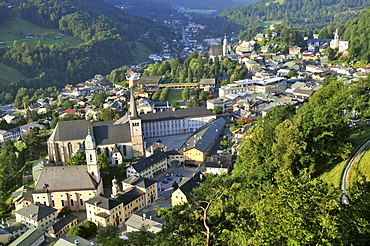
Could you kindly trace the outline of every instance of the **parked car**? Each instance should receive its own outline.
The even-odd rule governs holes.
[[[184,175],[180,174],[176,174],[176,177],[182,177]]]
[[[169,177],[168,176],[167,180],[172,181],[173,179]]]
[[[166,175],[168,177],[172,175],[172,172],[167,172]]]
[[[163,183],[167,184],[169,182],[166,180],[162,180],[162,184]]]

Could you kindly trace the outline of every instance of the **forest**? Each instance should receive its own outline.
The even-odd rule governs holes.
[[[237,24],[244,26],[247,29],[239,35],[239,39],[249,40],[257,33],[262,31],[264,22],[277,22],[286,26],[305,31],[307,35],[318,32],[322,28],[328,25],[334,25],[343,24],[353,19],[364,9],[370,6],[370,2],[365,0],[289,0],[281,1],[261,0],[253,4],[248,4],[244,6],[225,9],[220,16],[225,16]]]
[[[1,88],[3,93],[8,93],[14,97],[20,87],[39,89],[54,86],[60,87],[68,83],[76,83],[85,80],[98,72],[106,74],[113,69],[119,67],[132,61],[137,48],[135,42],[141,42],[150,50],[159,52],[161,45],[157,40],[157,36],[171,37],[171,32],[161,25],[147,19],[140,18],[127,14],[122,11],[99,0],[88,1],[84,0],[79,1],[63,0],[58,1],[44,0],[38,1],[34,0],[22,1],[17,8],[10,8],[0,5],[0,23],[17,15],[39,26],[58,29],[66,35],[72,35],[85,42],[73,48],[63,44],[50,46],[45,45],[40,41],[35,47],[31,47],[25,43],[15,41],[11,47],[0,47],[0,62],[21,72],[29,79],[24,79]],[[143,33],[149,33],[149,38],[142,38]]]
[[[170,83],[198,83],[203,78],[214,78],[219,81],[224,70],[228,78],[221,81],[222,85],[241,79],[248,73],[243,66],[227,57],[221,61],[210,59],[203,59],[203,53],[197,53],[193,52],[187,57],[185,61],[181,58],[177,59],[172,59],[169,61],[164,61],[160,63],[154,63],[140,69],[139,71],[145,76],[162,76]],[[124,67],[110,71],[109,80],[113,83],[119,83],[125,81],[126,79],[125,75],[126,71],[125,67]]]

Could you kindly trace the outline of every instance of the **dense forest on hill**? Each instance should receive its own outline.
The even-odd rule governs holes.
[[[340,38],[345,40],[349,40],[350,42],[348,50],[348,55],[341,57],[342,62],[343,61],[355,63],[356,61],[360,61],[366,64],[370,62],[370,48],[369,44],[370,34],[370,21],[369,23],[370,15],[370,7],[360,13],[357,17],[350,21],[342,25],[337,26],[329,25],[322,29],[319,34],[319,38],[326,38],[331,37],[338,27],[338,34]]]
[[[103,0],[112,5],[120,8],[126,12],[137,16],[142,17],[159,20],[168,19],[186,19],[187,17],[202,16],[214,16],[220,13],[223,9],[228,8],[234,6],[241,6],[248,3],[252,3],[257,0],[215,0],[192,1],[186,0],[117,0]],[[188,15],[185,18],[185,12]]]
[[[245,26],[246,30],[240,39],[251,39],[255,34],[263,29],[263,24],[267,24],[270,22],[277,22],[287,26],[306,31],[309,34],[316,29],[320,29],[330,24],[336,25],[345,23],[356,17],[360,11],[370,6],[370,2],[366,0],[285,0],[279,1],[265,0],[261,0],[253,4],[248,4],[244,6],[225,9],[220,16],[225,16],[232,20],[237,24]]]
[[[161,25],[151,21],[126,14],[122,11],[99,0],[81,0],[77,1],[67,0],[52,1],[48,0],[27,0],[12,8],[7,8],[4,4],[0,5],[0,24],[12,17],[19,16],[37,25],[48,28],[57,28],[66,35],[72,35],[84,41],[81,45],[74,47],[68,47],[64,45],[55,45],[51,47],[45,45],[41,42],[33,48],[24,43],[14,42],[13,46],[0,48],[0,62],[17,69],[29,78],[2,88],[2,93],[9,93],[14,96],[18,88],[22,87],[31,88],[47,87],[55,85],[60,86],[70,83],[77,83],[98,73],[106,74],[114,68],[132,62],[136,47],[135,42],[140,42],[153,51],[160,51],[161,45],[157,40],[157,36],[171,37],[171,32]],[[145,33],[149,34],[149,38],[142,37]]]

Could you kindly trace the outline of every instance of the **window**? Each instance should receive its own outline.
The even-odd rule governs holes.
[[[63,208],[64,206],[64,200],[61,200],[61,204]]]
[[[71,202],[71,206],[74,206],[74,200],[72,199],[69,201]]]
[[[80,205],[83,206],[83,201],[84,200],[80,199]]]
[[[52,200],[52,206],[55,207],[55,202],[56,201]]]

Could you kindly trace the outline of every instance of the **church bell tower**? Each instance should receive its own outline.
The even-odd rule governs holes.
[[[142,124],[141,119],[138,114],[132,89],[131,91],[130,96],[130,112],[129,119],[131,135],[133,153],[133,157],[139,157],[144,156],[144,144],[142,130]]]
[[[98,184],[99,183],[101,178],[100,175],[100,170],[99,172],[97,153],[96,144],[95,140],[93,136],[90,132],[89,128],[88,131],[85,141],[85,149],[87,166],[87,170],[95,180]]]

